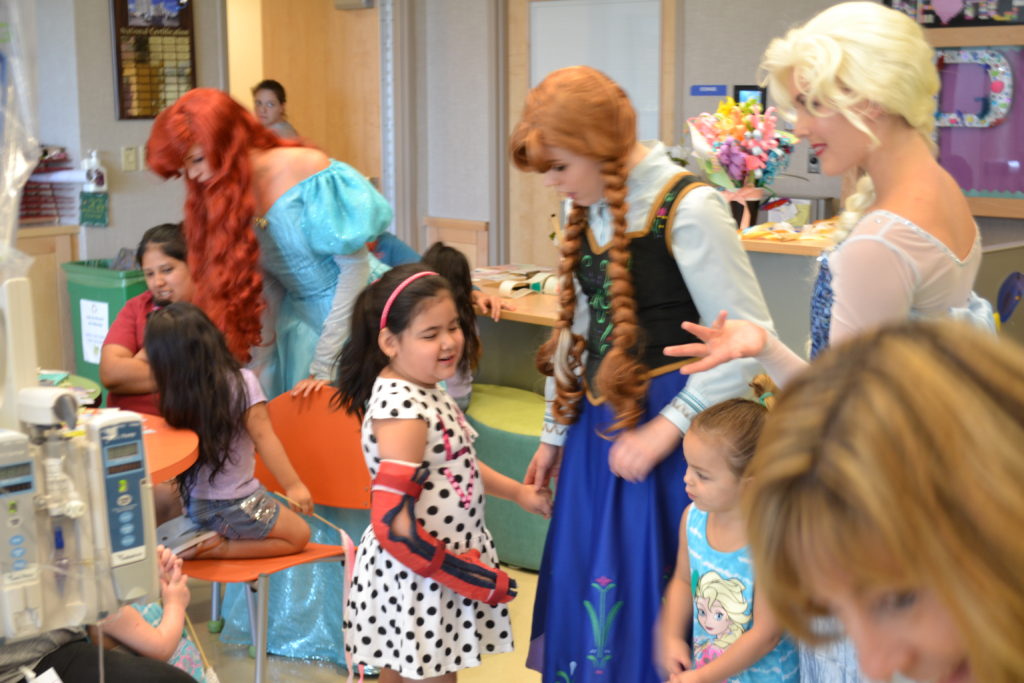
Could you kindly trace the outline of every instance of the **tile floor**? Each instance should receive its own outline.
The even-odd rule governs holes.
[[[509,604],[516,648],[514,652],[485,657],[481,666],[459,672],[459,683],[536,683],[541,680],[540,674],[524,668],[537,580],[536,573],[508,567],[510,575],[515,578],[519,587],[519,596]],[[221,683],[248,683],[254,679],[254,660],[249,658],[246,647],[222,644],[216,636],[209,633],[206,626],[210,613],[210,585],[204,582],[190,581],[191,601],[188,611],[204,650]],[[268,683],[284,683],[294,681],[309,683],[338,683],[347,677],[344,669],[331,663],[300,660],[270,655],[268,659],[267,678]]]

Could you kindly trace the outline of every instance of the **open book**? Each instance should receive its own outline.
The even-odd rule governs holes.
[[[197,545],[210,538],[217,536],[217,532],[202,529],[186,516],[182,515],[167,521],[157,528],[157,543],[164,545],[177,555],[188,549]]]

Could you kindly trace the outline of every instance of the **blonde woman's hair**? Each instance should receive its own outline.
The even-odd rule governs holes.
[[[752,614],[748,613],[749,603],[743,595],[743,582],[736,578],[726,579],[714,571],[709,571],[701,577],[696,588],[695,598],[700,597],[705,599],[709,608],[715,603],[719,603],[729,616],[731,623],[727,632],[716,637],[715,644],[724,649],[736,641],[743,633],[743,626],[752,619]]]
[[[819,578],[836,577],[867,590],[930,590],[947,607],[964,640],[975,680],[995,683],[1024,681],[1024,545],[1017,536],[1024,524],[1024,348],[956,322],[903,323],[870,333],[826,351],[784,391],[769,420],[749,469],[743,508],[758,585],[785,627],[799,637],[814,641],[811,619],[825,611],[808,588]]]
[[[921,27],[904,13],[873,2],[845,2],[828,8],[803,25],[772,41],[763,56],[760,67],[774,97],[785,111],[793,107],[791,87],[805,96],[809,113],[820,116],[831,110],[837,111],[877,144],[864,115],[865,105],[876,105],[888,113],[901,117],[925,139],[934,151],[935,97],[941,83],[934,62],[934,50],[926,41]],[[875,199],[874,186],[866,174],[857,180],[855,192],[847,198],[840,228],[847,234]]]
[[[636,426],[643,413],[641,402],[649,383],[647,369],[632,355],[640,335],[629,265],[629,241],[627,237],[626,160],[636,144],[636,113],[624,90],[608,76],[590,67],[576,66],[554,71],[529,93],[520,119],[509,140],[509,154],[519,170],[544,173],[552,166],[548,148],[557,147],[598,161],[604,184],[603,193],[611,215],[614,229],[607,268],[613,326],[612,347],[603,360],[596,378],[597,389],[612,407],[617,420],[608,431]],[[581,377],[584,339],[570,331],[577,302],[573,279],[588,222],[588,207],[574,204],[563,235],[559,268],[560,296],[559,318],[550,339],[538,350],[537,365],[541,373],[554,377],[557,391],[552,411],[556,421],[566,425],[576,420],[583,391]]]
[[[699,413],[693,420],[690,427],[701,435],[714,440],[725,449],[727,465],[734,476],[742,479],[753,455],[769,411],[773,407],[778,389],[767,374],[759,374],[749,384],[757,399],[753,400],[741,398],[730,399],[712,406]]]

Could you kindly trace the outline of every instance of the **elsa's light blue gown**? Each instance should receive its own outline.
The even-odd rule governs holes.
[[[264,329],[272,325],[271,344],[254,355],[261,382],[268,397],[278,396],[312,373],[323,377],[348,334],[351,308],[357,295],[379,265],[367,252],[364,245],[384,232],[392,219],[392,209],[362,175],[344,163],[331,161],[330,166],[297,184],[278,199],[256,227],[270,310]],[[301,566],[275,575],[270,580],[268,652],[286,656],[345,661],[341,629],[343,604],[341,567],[335,562]],[[244,587],[232,584],[226,591],[223,606],[225,622],[222,641],[247,644],[251,642]],[[358,539],[369,522],[368,510],[346,510],[316,506],[316,511]],[[339,544],[338,533],[311,519],[312,542]]]

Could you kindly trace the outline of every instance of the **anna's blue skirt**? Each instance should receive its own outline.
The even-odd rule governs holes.
[[[631,484],[609,472],[608,455],[612,443],[598,434],[614,421],[608,406],[585,403],[580,419],[569,431],[556,492],[555,505],[539,574],[528,666],[542,672],[545,683],[624,682],[659,683],[653,659],[654,627],[660,609],[663,591],[676,563],[680,517],[689,500],[684,491],[685,462],[681,442],[641,483]],[[683,389],[687,378],[674,371],[652,378],[644,421],[652,418]]]

